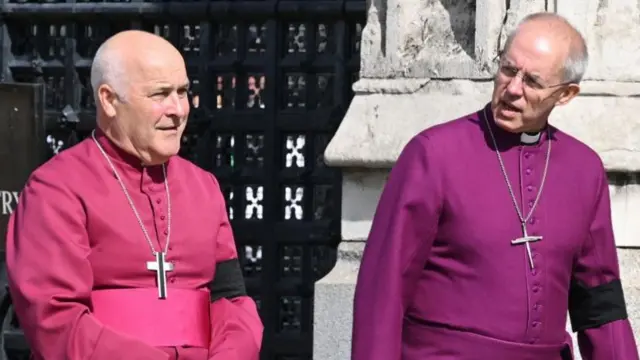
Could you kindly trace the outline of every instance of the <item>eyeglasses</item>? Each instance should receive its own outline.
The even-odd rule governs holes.
[[[516,67],[503,60],[498,60],[498,74],[504,78],[510,81],[517,77],[521,77],[524,87],[535,91],[539,91],[543,90],[557,87],[565,85],[572,83],[570,82],[563,82],[551,85],[545,85],[543,81],[537,76],[528,73],[523,70]]]

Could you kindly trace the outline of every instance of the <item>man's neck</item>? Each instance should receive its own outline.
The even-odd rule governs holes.
[[[168,159],[153,159],[150,155],[138,150],[128,138],[122,138],[113,133],[110,128],[101,128],[101,130],[107,139],[116,147],[121,151],[130,155],[136,159],[141,167],[147,167],[160,166],[168,161]]]
[[[546,117],[542,119],[537,119],[534,123],[537,125],[520,133],[520,139],[521,143],[528,145],[535,144],[539,142],[543,133],[548,125],[548,118]]]

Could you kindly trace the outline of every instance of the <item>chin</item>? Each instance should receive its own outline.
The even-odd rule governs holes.
[[[178,154],[180,150],[180,146],[174,146],[176,147],[165,148],[160,151],[159,154],[160,155],[166,158],[172,157],[173,156],[178,155]]]
[[[522,123],[517,119],[508,119],[496,116],[495,121],[496,125],[506,131],[514,133],[518,133],[522,132]]]
[[[179,142],[170,141],[166,141],[162,144],[158,144],[153,150],[156,157],[161,158],[167,159],[178,154],[181,148]]]

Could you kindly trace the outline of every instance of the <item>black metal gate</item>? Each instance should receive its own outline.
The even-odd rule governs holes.
[[[335,263],[336,247],[340,239],[341,197],[341,175],[338,169],[327,168],[323,162],[323,152],[345,113],[352,97],[351,86],[358,74],[360,33],[365,22],[365,0],[326,0],[134,1],[0,0],[0,81],[42,83],[46,86],[46,131],[51,155],[85,137],[94,124],[94,109],[89,78],[91,59],[102,40],[119,30],[134,28],[155,32],[167,38],[183,52],[194,87],[192,97],[200,106],[193,110],[183,141],[182,155],[215,174],[223,185],[249,292],[257,300],[265,327],[262,360],[300,360],[312,358],[313,304],[314,283],[330,271]],[[11,335],[10,314],[3,326],[3,334]],[[6,338],[5,347],[16,348],[16,336]]]
[[[9,217],[17,205],[18,195],[31,172],[41,163],[46,154],[47,148],[44,135],[43,119],[44,115],[44,86],[40,84],[16,84],[0,83],[0,200],[1,204],[0,217],[0,259],[4,259],[4,236]],[[6,275],[3,270],[0,274],[0,303],[0,324],[2,331],[0,338],[0,349],[5,349],[5,343],[9,343],[15,348],[26,348],[24,338],[17,328],[13,313],[9,312],[10,301],[5,287],[6,281]],[[0,351],[0,359],[5,357],[4,351]]]

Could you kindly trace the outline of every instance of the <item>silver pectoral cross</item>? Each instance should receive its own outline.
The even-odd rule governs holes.
[[[158,292],[159,299],[166,299],[167,295],[167,288],[166,273],[173,270],[173,264],[165,262],[165,258],[166,254],[163,252],[156,252],[155,254],[156,260],[147,262],[147,269],[156,272]]]
[[[514,245],[525,244],[528,257],[530,263],[531,269],[534,269],[534,264],[532,255],[531,250],[530,243],[533,242],[542,240],[544,238],[541,236],[529,236],[527,233],[526,225],[523,221],[522,225],[523,231],[523,237],[518,238],[510,242]]]

